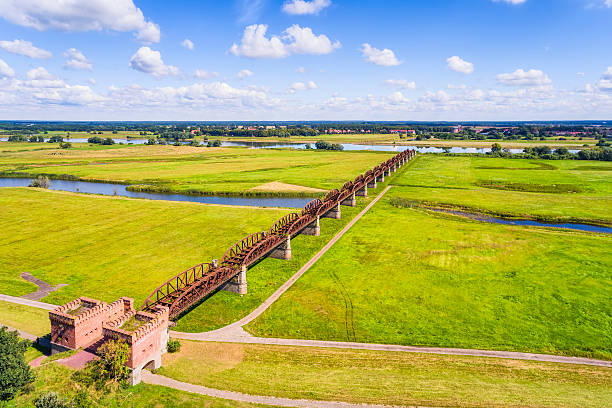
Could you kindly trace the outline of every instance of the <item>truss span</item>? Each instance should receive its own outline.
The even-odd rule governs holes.
[[[141,310],[154,310],[156,305],[169,306],[171,319],[175,319],[195,304],[221,287],[247,268],[267,256],[272,251],[313,223],[357,192],[364,189],[378,178],[401,166],[417,154],[414,150],[406,150],[343,185],[340,189],[331,190],[321,199],[312,200],[298,213],[290,213],[276,221],[269,230],[255,233],[238,241],[227,250],[220,262],[214,261],[197,265],[175,276],[155,289],[142,305]]]

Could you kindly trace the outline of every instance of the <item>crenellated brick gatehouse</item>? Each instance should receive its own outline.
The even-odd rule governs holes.
[[[51,324],[51,350],[52,354],[68,350],[87,349],[95,353],[100,345],[109,340],[122,340],[129,346],[130,352],[127,367],[131,369],[131,382],[133,386],[140,382],[142,369],[146,367],[154,369],[161,367],[161,355],[165,353],[169,335],[169,311],[168,307],[160,306],[148,312],[135,311],[133,299],[125,297],[109,304],[93,299],[82,297],[48,312]]]

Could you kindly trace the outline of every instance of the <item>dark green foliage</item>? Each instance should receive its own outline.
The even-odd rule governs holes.
[[[17,331],[9,332],[5,326],[0,329],[0,401],[12,399],[23,387],[34,381],[34,375],[26,361],[24,354],[29,345],[28,341],[20,339]]]
[[[34,400],[34,406],[37,408],[75,408],[74,404],[54,392],[47,392],[40,395]]]
[[[77,378],[83,383],[87,385],[94,383],[103,385],[108,382],[113,381],[121,382],[127,380],[129,375],[129,370],[126,365],[129,358],[129,347],[125,342],[121,341],[110,340],[103,344],[98,351],[99,359],[91,361],[83,371],[82,373],[75,373]]]
[[[55,136],[50,137],[48,141],[48,143],[59,143],[63,142],[63,137],[58,135],[53,135]]]
[[[68,142],[60,142],[59,147],[60,145],[60,148],[64,149],[68,149],[72,147],[72,143]]]
[[[180,351],[181,345],[180,341],[176,340],[169,340],[167,344],[167,351],[170,353],[174,353]]]
[[[336,144],[321,140],[320,140],[315,143],[315,145],[316,149],[321,150],[335,150],[340,151],[344,149],[344,147],[340,144]]]

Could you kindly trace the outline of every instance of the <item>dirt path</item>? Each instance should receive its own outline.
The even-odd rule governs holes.
[[[178,381],[170,378],[150,373],[146,370],[142,372],[142,379],[145,383],[154,385],[163,386],[186,392],[194,393],[211,397],[258,404],[287,407],[320,408],[344,408],[357,407],[366,408],[370,407],[375,408],[390,407],[381,405],[355,404],[341,402],[319,401],[299,399],[293,399],[268,396],[250,395],[237,392],[220,390]]]
[[[53,310],[59,306],[51,304],[28,299],[6,295],[0,294],[0,301],[4,301],[17,304],[48,310]]]
[[[56,286],[53,286],[46,282],[35,277],[29,272],[24,272],[20,274],[22,278],[38,286],[38,290],[34,292],[21,296],[22,298],[26,299],[35,300],[39,300],[47,296],[52,292],[57,290],[62,287],[66,286],[66,284],[60,284]]]

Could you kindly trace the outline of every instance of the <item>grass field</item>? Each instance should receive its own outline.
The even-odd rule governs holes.
[[[272,182],[288,184],[291,188],[273,188],[257,194],[283,193],[291,195],[321,196],[319,192],[311,192],[308,188],[328,190],[335,188],[391,157],[393,152],[350,152],[300,151],[273,149],[219,148],[202,148],[183,146],[114,146],[110,149],[84,149],[22,151],[0,155],[0,171],[5,175],[18,174],[31,176],[41,174],[59,178],[75,177],[86,180],[96,180],[141,185],[140,189],[151,191],[184,192],[211,194],[238,194],[253,193]]]
[[[568,160],[553,161],[486,158],[474,157],[447,157],[432,155],[421,155],[414,161],[409,172],[405,172],[395,180],[394,184],[404,187],[402,197],[428,205],[465,208],[470,210],[495,214],[552,221],[574,221],[608,225],[612,224],[612,163]]]
[[[37,336],[40,337],[50,333],[50,325],[48,311],[36,308],[3,301],[0,301],[0,326],[6,325],[14,329],[18,329]]]
[[[211,206],[189,203],[137,200],[75,194],[24,188],[2,188],[0,195],[0,205],[3,215],[0,219],[0,293],[18,296],[37,290],[34,285],[19,277],[24,270],[53,285],[63,283],[68,285],[46,297],[43,301],[60,304],[80,296],[87,296],[106,301],[113,301],[121,296],[134,297],[138,305],[155,288],[169,278],[196,264],[209,261],[214,257],[220,258],[234,242],[254,232],[266,229],[289,210]]]
[[[256,405],[207,397],[183,392],[164,387],[141,384],[134,387],[123,388],[115,386],[111,386],[97,391],[92,387],[86,390],[94,408],[118,408],[122,407],[137,408],[189,408],[193,407],[212,408],[237,408],[264,407],[263,405]],[[33,402],[37,395],[49,391],[57,392],[61,396],[70,400],[82,387],[72,379],[73,370],[54,364],[50,364],[35,369],[36,380],[32,391],[26,394],[22,394],[15,399],[4,403],[0,402],[0,408],[34,408]]]
[[[272,395],[282,397],[408,406],[467,407],[599,407],[612,404],[612,371],[604,368],[476,357],[430,355],[395,352],[383,352],[295,347],[187,342],[183,341],[180,353],[165,355],[161,374],[180,380],[210,387],[247,393]]]
[[[610,250],[612,239],[610,235],[490,224],[419,209],[400,208],[391,204],[397,199],[412,200],[417,198],[412,187],[394,187],[391,191],[308,272],[265,313],[246,328],[255,335],[281,337],[524,351],[587,356],[612,359],[612,340],[611,319],[612,275]],[[449,188],[458,177],[449,171],[431,172],[421,177],[419,168],[430,160],[457,161],[458,167],[472,158],[432,158],[426,157],[412,163],[412,167],[400,173],[393,183],[433,183],[448,177],[446,184]],[[601,179],[601,186],[595,181],[582,184],[605,194],[607,180]],[[526,206],[522,197],[514,200],[517,207]],[[496,161],[492,159],[481,163],[495,165]],[[446,188],[452,193],[465,190]],[[510,161],[505,166],[523,164]],[[460,167],[454,174],[465,173]],[[536,174],[531,180],[541,181]],[[438,162],[439,167],[451,165]],[[471,180],[467,170],[465,180]]]

